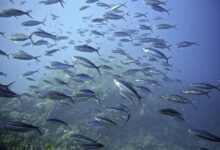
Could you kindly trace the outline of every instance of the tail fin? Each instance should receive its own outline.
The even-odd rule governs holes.
[[[123,6],[126,8],[127,8],[126,3],[125,1],[123,4],[120,5]]]
[[[167,46],[168,50],[171,51],[170,47],[173,45],[171,44]]]
[[[101,76],[100,67],[96,67],[97,70],[100,76]]]
[[[41,61],[37,58],[42,57],[40,55],[33,58],[39,62]]]
[[[47,16],[46,15],[44,19],[43,19],[41,23],[45,26],[47,26],[45,24]]]
[[[40,129],[38,128],[40,127],[36,127],[36,130],[42,137],[43,135]]]
[[[10,88],[10,86],[14,84],[16,82],[14,81],[12,82],[8,83],[10,84],[5,85],[5,87]]]
[[[96,49],[97,54],[100,56],[99,50],[102,48],[100,47]]]
[[[63,1],[61,0],[59,0],[60,3],[63,8],[64,8]]]
[[[25,12],[26,15],[33,19],[33,18],[29,13],[33,12],[31,11],[33,10],[27,10],[29,11]]]

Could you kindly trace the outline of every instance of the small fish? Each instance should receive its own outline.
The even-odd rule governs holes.
[[[77,45],[79,46],[75,46],[75,49],[82,52],[96,52],[100,57],[99,50],[101,48],[98,48],[96,49],[88,45]]]
[[[177,49],[178,48],[184,48],[189,47],[193,45],[199,46],[198,42],[197,42],[183,41],[176,44]]]
[[[46,56],[51,56],[55,53],[59,51],[59,49],[54,49],[50,50],[47,50],[45,53]]]
[[[117,126],[117,123],[112,120],[108,118],[99,116],[100,117],[95,117],[96,120],[100,121],[109,126],[109,125],[112,126]]]
[[[193,129],[189,129],[189,132],[200,138],[210,141],[215,142],[220,142],[220,137],[217,136],[213,134],[203,130]]]
[[[86,67],[91,68],[95,68],[98,72],[100,76],[101,74],[101,73],[99,69],[101,67],[96,66],[94,63],[87,59],[83,57],[79,56],[73,56],[72,58],[74,62],[78,63]]]
[[[160,59],[165,59],[168,64],[168,60],[172,57],[167,57],[166,55],[159,51],[155,49],[149,48],[143,48],[143,51],[149,55]]]
[[[78,9],[81,11],[82,11],[90,7],[91,6],[83,6]]]
[[[159,112],[160,114],[167,115],[173,117],[177,117],[175,118],[182,120],[180,121],[184,121],[183,115],[179,112],[171,108],[166,108],[168,109],[160,109]]]
[[[32,20],[25,21],[21,23],[23,26],[36,26],[42,24],[45,26],[46,18],[46,16],[42,21]]]
[[[0,17],[15,17],[23,15],[27,15],[28,17],[32,18],[29,13],[30,13],[33,11],[31,10],[25,12],[21,10],[12,8],[11,9],[7,9],[0,12]]]
[[[12,131],[23,132],[27,132],[35,130],[36,131],[42,136],[43,135],[39,128],[39,127],[31,125],[32,124],[28,124],[23,122],[18,121],[16,122],[0,123],[0,125],[1,129],[6,130]]]
[[[65,121],[55,118],[49,118],[45,120],[48,122],[54,122],[62,124],[66,126],[69,126],[68,123],[65,122]]]
[[[190,89],[182,90],[183,93],[191,95],[205,95],[210,98],[212,97],[208,94],[209,92],[210,91],[205,91],[198,89],[193,88],[195,89]]]
[[[64,6],[63,2],[64,4],[63,0],[43,0],[38,3],[42,4],[47,5],[57,4],[55,3],[60,3],[63,8],[64,8]]]
[[[140,104],[140,101],[143,97],[139,95],[139,94],[130,83],[126,82],[122,80],[117,79],[113,79],[114,82],[119,89],[119,90],[125,94],[128,93],[126,94],[133,95],[138,98]]]
[[[217,86],[207,83],[192,83],[191,86],[192,86],[199,89],[204,90],[205,89],[206,90],[215,89],[220,92],[220,88]]]
[[[79,134],[71,134],[69,138],[72,140],[74,140],[78,142],[83,142],[92,143],[96,143],[97,141],[90,138],[86,136]]]
[[[51,67],[52,69],[56,69],[65,70],[70,68],[74,68],[74,65],[71,65],[69,64],[56,61],[52,61],[54,62],[51,62]]]
[[[38,68],[37,70],[28,71],[22,74],[23,77],[24,75],[24,77],[32,75],[38,72],[39,72]]]
[[[11,54],[14,59],[23,60],[30,60],[34,59],[39,62],[41,61],[37,58],[42,57],[40,56],[33,56],[25,52],[20,50],[18,53]]]

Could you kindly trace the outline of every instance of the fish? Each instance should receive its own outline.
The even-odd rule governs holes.
[[[59,78],[55,77],[54,79],[58,84],[62,85],[66,85],[68,88],[69,86],[68,82],[66,82]]]
[[[52,61],[51,63],[51,67],[52,69],[56,69],[65,70],[70,68],[74,68],[74,65],[71,65],[69,64],[56,61]]]
[[[9,85],[10,87],[14,82],[9,83],[11,84],[5,85],[1,85],[0,88],[0,97],[7,98],[18,98],[18,100],[19,100],[22,105],[23,103],[21,100],[21,96],[22,98],[23,94],[18,94],[13,91],[9,89]]]
[[[124,17],[124,16],[119,15],[111,12],[108,12],[104,14],[103,17],[105,20],[117,20],[124,19],[122,20],[126,21]]]
[[[26,15],[31,18],[33,17],[29,14],[33,11],[32,10],[24,11],[18,9],[10,8],[11,9],[2,10],[0,13],[0,17],[15,17],[19,16]]]
[[[45,26],[47,26],[45,24],[46,20],[46,16],[42,21],[32,20],[25,21],[21,23],[23,26],[36,26],[41,24]]]
[[[213,134],[203,130],[195,129],[189,129],[188,131],[198,137],[209,141],[216,142],[220,142],[220,137],[217,136]]]
[[[117,126],[117,123],[110,119],[105,117],[97,116],[99,117],[95,117],[95,119],[102,122],[108,126]]]
[[[139,101],[139,105],[140,103],[140,101],[143,97],[139,95],[139,94],[134,88],[131,84],[125,81],[114,78],[113,80],[114,82],[121,92],[125,94],[126,93],[130,95],[134,95]]]
[[[59,49],[50,49],[52,50],[47,50],[45,53],[46,56],[54,56],[52,55],[59,51]]]
[[[40,55],[38,56],[33,56],[21,50],[17,53],[11,54],[14,59],[23,60],[32,60],[33,59],[39,62],[41,61],[37,58],[42,57]]]
[[[72,97],[61,92],[53,91],[35,91],[36,95],[41,98],[45,99],[48,98],[54,100],[63,100],[67,99],[71,101],[73,104],[75,103],[73,98]]]
[[[98,0],[86,0],[86,3],[94,3],[98,2]]]
[[[96,49],[88,45],[77,45],[79,46],[75,46],[74,48],[79,51],[84,52],[96,52],[100,57],[99,51],[100,47]]]
[[[72,58],[75,63],[78,63],[86,67],[91,68],[95,68],[99,74],[100,76],[101,74],[101,73],[99,69],[100,67],[97,66],[92,62],[86,58],[79,56],[73,56]]]
[[[91,6],[83,6],[78,9],[81,11],[86,10],[86,9],[90,7]]]
[[[118,37],[129,37],[132,41],[132,37],[129,33],[121,31],[117,31],[113,33],[113,36]]]
[[[0,50],[0,55],[5,56],[9,59],[9,55],[7,53],[2,50]]]
[[[57,36],[47,32],[41,29],[39,29],[31,33],[31,35],[29,36],[32,42],[33,43],[34,43],[32,39],[33,35],[43,38],[48,38],[54,40],[56,44],[56,40]]]
[[[75,77],[76,77],[83,80],[89,80],[96,81],[92,78],[94,77],[89,76],[88,74],[80,73],[81,74],[76,74]]]
[[[96,143],[97,141],[90,138],[81,134],[72,134],[68,137],[72,140],[74,140],[80,142],[92,143]]]
[[[210,98],[212,97],[208,94],[210,92],[208,91],[204,91],[199,89],[193,88],[191,89],[182,90],[183,93],[191,95],[205,95]]]
[[[63,2],[64,4],[63,0],[43,0],[38,3],[42,4],[47,5],[57,4],[55,3],[60,3],[63,8],[64,8],[64,6]]]
[[[91,34],[94,34],[95,35],[104,37],[104,34],[95,30],[91,30]]]
[[[79,145],[87,149],[100,149],[104,147],[104,145],[100,143],[95,142],[95,143],[81,144]]]
[[[217,86],[207,83],[192,83],[191,86],[192,86],[199,89],[204,90],[205,89],[206,90],[215,89],[220,92],[220,88]]]
[[[161,114],[166,115],[177,118],[178,119],[182,121],[184,121],[183,115],[179,112],[174,109],[170,108],[165,108],[167,109],[160,109],[159,112]]]
[[[14,122],[0,123],[0,125],[1,129],[6,130],[13,131],[22,132],[37,131],[41,136],[43,135],[39,128],[39,127],[26,123],[18,121]]]
[[[12,35],[11,34],[10,40],[15,41],[25,41],[29,39],[29,41],[30,39],[32,43],[31,37],[25,34],[21,33],[16,33]]]
[[[173,102],[183,104],[191,104],[194,108],[196,111],[197,109],[192,102],[188,99],[182,96],[178,95],[164,95],[159,97],[161,98],[161,99]]]
[[[168,57],[164,54],[158,50],[150,48],[143,48],[143,51],[149,55],[150,56],[151,56],[161,59],[165,59],[168,64],[169,64],[168,60],[172,57]]]
[[[69,126],[68,123],[65,122],[65,121],[55,118],[49,118],[45,120],[48,122],[54,122],[62,124],[66,126]]]
[[[34,74],[39,72],[38,68],[37,70],[28,71],[22,74],[22,76],[26,77],[24,76],[30,76]]]
[[[164,24],[159,24],[155,26],[157,27],[155,28],[160,29],[168,29],[172,28],[176,29],[176,25]]]
[[[199,46],[198,42],[197,42],[183,41],[176,44],[177,49],[178,48],[184,48],[189,47],[195,45],[195,46]]]

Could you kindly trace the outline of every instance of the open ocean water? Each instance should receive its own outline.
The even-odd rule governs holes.
[[[0,0],[0,7],[0,150],[94,150],[98,149],[105,150],[220,150],[220,37],[220,17],[219,13],[220,5],[219,0]]]

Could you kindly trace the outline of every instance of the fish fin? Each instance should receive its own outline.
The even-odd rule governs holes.
[[[121,6],[125,6],[123,7],[127,8],[126,3],[128,2],[124,2]]]
[[[216,86],[216,91],[217,89],[220,93],[220,86]]]
[[[33,10],[27,10],[29,11],[25,12],[26,15],[33,19],[33,18],[29,13],[33,12],[31,11]]]

